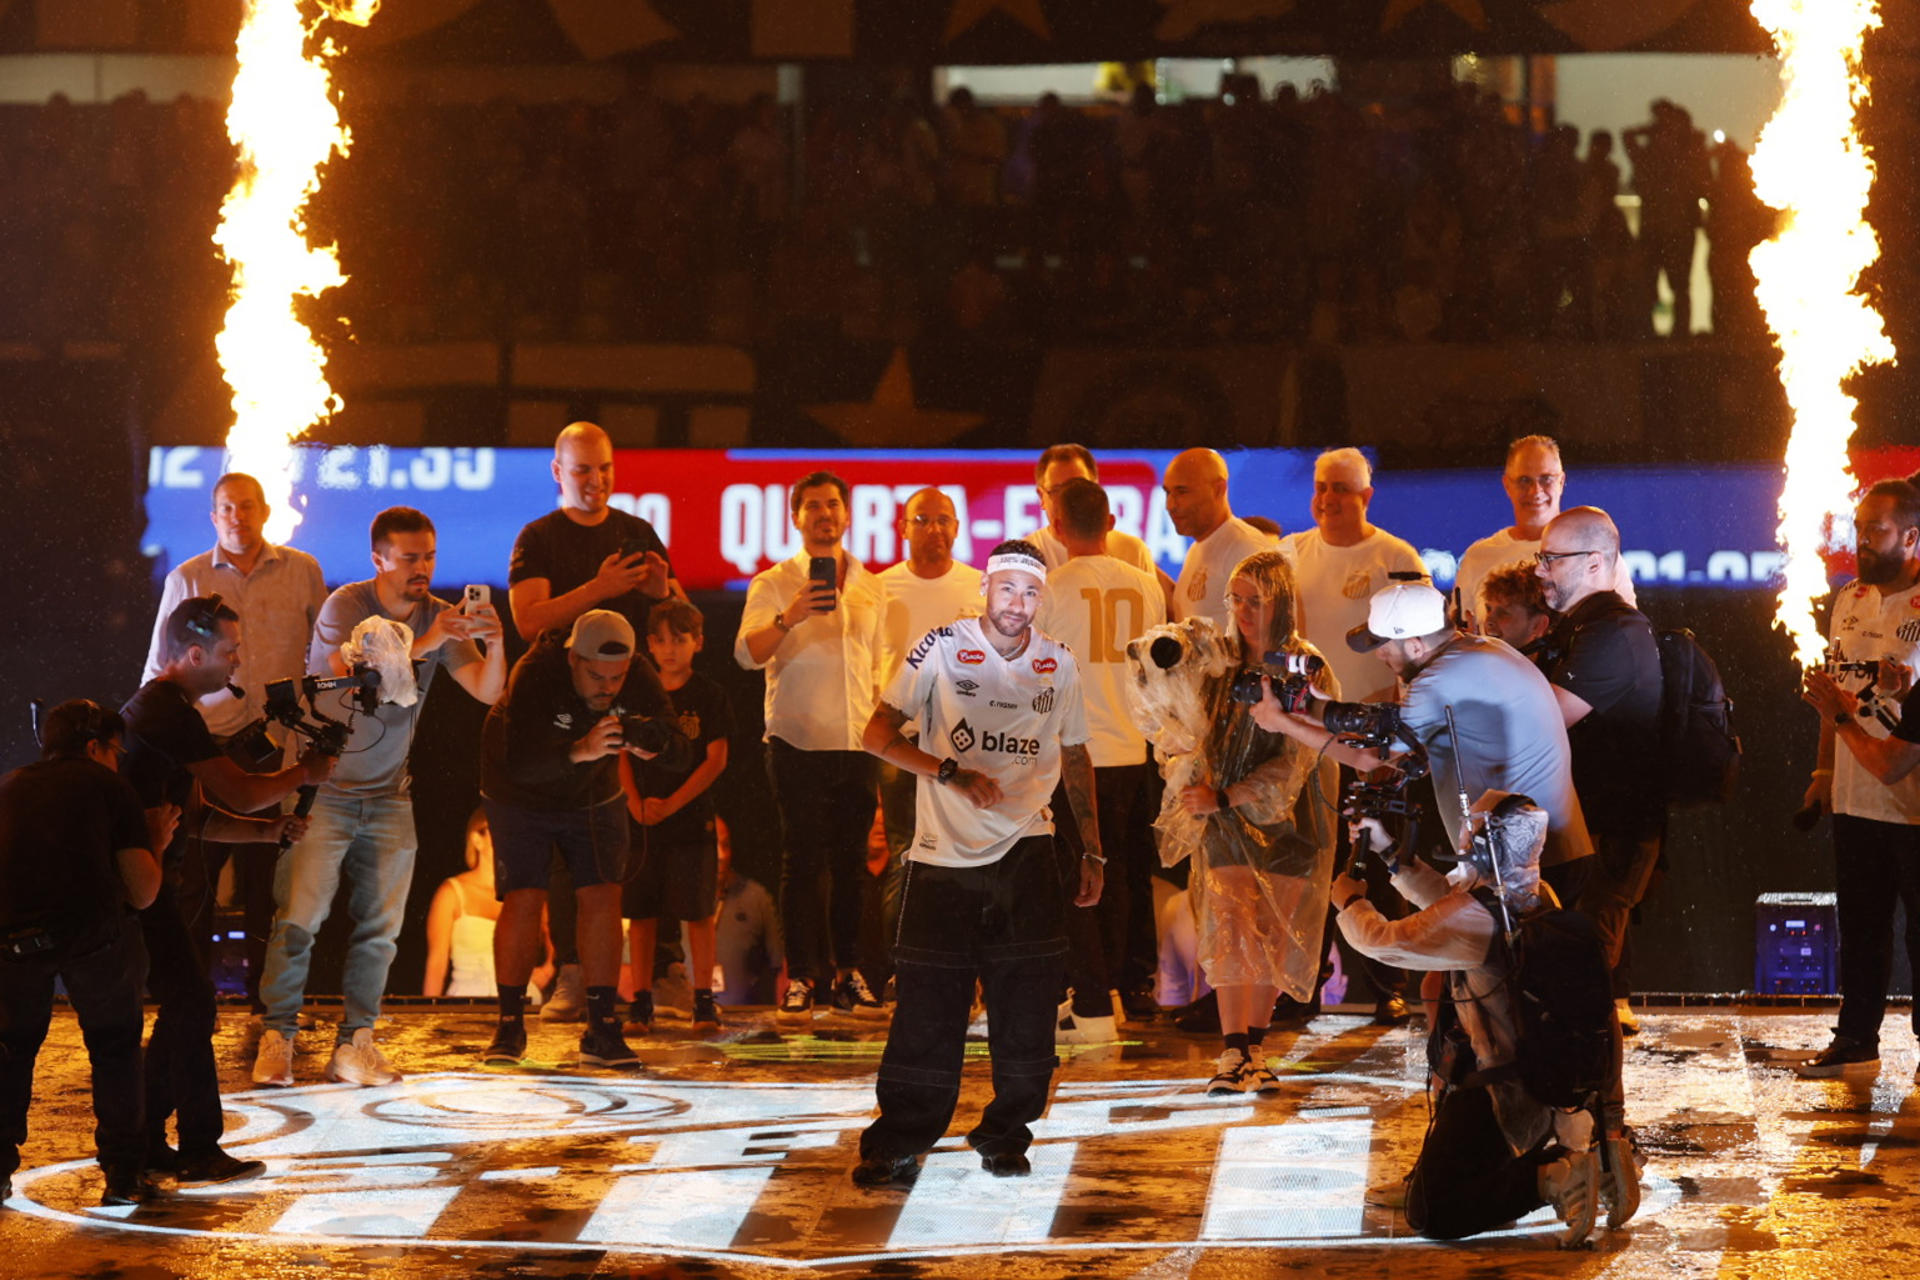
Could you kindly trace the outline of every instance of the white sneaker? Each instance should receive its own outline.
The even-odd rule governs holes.
[[[1272,1096],[1281,1092],[1282,1086],[1277,1074],[1270,1068],[1265,1057],[1263,1045],[1250,1045],[1248,1051],[1250,1086],[1251,1091],[1262,1096]]]
[[[326,1071],[329,1080],[366,1086],[376,1086],[394,1083],[401,1079],[400,1073],[393,1068],[375,1043],[372,1028],[362,1027],[354,1032],[351,1041],[337,1044]]]
[[[1536,1173],[1538,1190],[1543,1201],[1552,1208],[1566,1230],[1556,1243],[1563,1249],[1587,1248],[1598,1217],[1599,1199],[1598,1160],[1594,1151],[1583,1152],[1566,1152],[1558,1159],[1540,1166]]]
[[[1221,1053],[1218,1059],[1216,1074],[1209,1083],[1207,1091],[1209,1096],[1217,1097],[1246,1093],[1253,1084],[1252,1065],[1246,1052],[1238,1048],[1228,1048]]]
[[[579,964],[563,965],[558,972],[553,992],[539,1011],[542,1021],[563,1022],[581,1022],[586,1016],[583,969]]]
[[[1101,1044],[1110,1043],[1118,1039],[1116,1019],[1111,1015],[1077,1015],[1072,1012],[1069,1004],[1066,1011],[1056,1024],[1055,1044]]]
[[[267,1028],[262,1031],[251,1079],[258,1085],[274,1087],[291,1087],[294,1083],[293,1067],[294,1045],[293,1038],[276,1029]]]

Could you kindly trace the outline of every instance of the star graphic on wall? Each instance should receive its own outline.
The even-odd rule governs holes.
[[[1486,30],[1489,24],[1482,0],[1390,0],[1383,15],[1380,29],[1382,33],[1393,31],[1414,12],[1436,3],[1444,6],[1477,30]]]
[[[955,0],[947,20],[943,42],[950,43],[960,35],[977,25],[992,13],[1001,12],[1019,22],[1044,41],[1051,39],[1050,27],[1042,11],[1041,0]]]
[[[850,444],[861,447],[890,447],[946,443],[984,421],[982,414],[928,409],[917,406],[905,349],[897,347],[870,401],[807,406],[806,413]]]

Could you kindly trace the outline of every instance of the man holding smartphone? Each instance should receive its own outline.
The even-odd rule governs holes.
[[[645,634],[651,607],[670,596],[686,598],[673,574],[666,546],[650,522],[610,505],[615,483],[613,444],[604,430],[594,423],[582,421],[568,424],[556,438],[551,470],[559,491],[559,507],[525,525],[515,541],[508,573],[510,614],[520,639],[531,646],[545,631],[567,631],[587,610],[607,608],[626,618],[637,634]],[[573,946],[575,895],[564,881],[550,893],[549,908],[559,974],[556,990],[542,1008],[543,1020],[576,1021],[585,1016],[581,961]]]
[[[879,580],[840,546],[849,522],[849,486],[832,473],[814,472],[795,483],[790,495],[792,519],[804,542],[800,553],[757,574],[750,584],[734,652],[741,667],[766,670],[765,715],[767,766],[782,824],[784,858],[780,898],[791,980],[780,1006],[782,1017],[811,1017],[817,983],[830,983],[833,1006],[841,1012],[879,1016],[885,1011],[860,970],[859,943],[867,838],[877,806],[874,761],[861,747],[861,737],[875,705],[874,673],[882,635],[883,603]]]

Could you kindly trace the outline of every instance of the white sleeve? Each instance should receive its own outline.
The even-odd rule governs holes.
[[[1477,966],[1484,961],[1496,927],[1492,918],[1477,902],[1463,894],[1454,894],[1408,917],[1389,921],[1363,898],[1338,913],[1339,928],[1353,947],[1368,957],[1399,968],[1426,971],[1460,970]]]
[[[1061,693],[1060,741],[1062,746],[1083,745],[1090,739],[1077,660],[1062,646],[1062,672],[1072,671],[1072,679],[1063,682]]]
[[[763,669],[767,662],[754,662],[747,648],[745,637],[768,626],[783,607],[776,598],[777,594],[770,571],[753,577],[750,583],[734,647],[734,658],[738,665],[748,670]]]
[[[142,685],[154,679],[166,663],[166,622],[172,612],[188,595],[183,576],[177,568],[166,575],[141,680]]]
[[[907,654],[899,669],[880,696],[879,701],[903,713],[911,720],[919,719],[927,701],[939,661],[938,647],[940,638],[937,630],[924,635]]]

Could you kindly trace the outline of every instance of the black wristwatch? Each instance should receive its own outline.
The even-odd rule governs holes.
[[[1843,710],[1833,714],[1832,721],[1835,726],[1843,727],[1852,722],[1852,715]]]
[[[951,757],[946,757],[940,763],[934,780],[943,785],[948,783],[955,777],[959,770],[959,764],[957,760]]]

